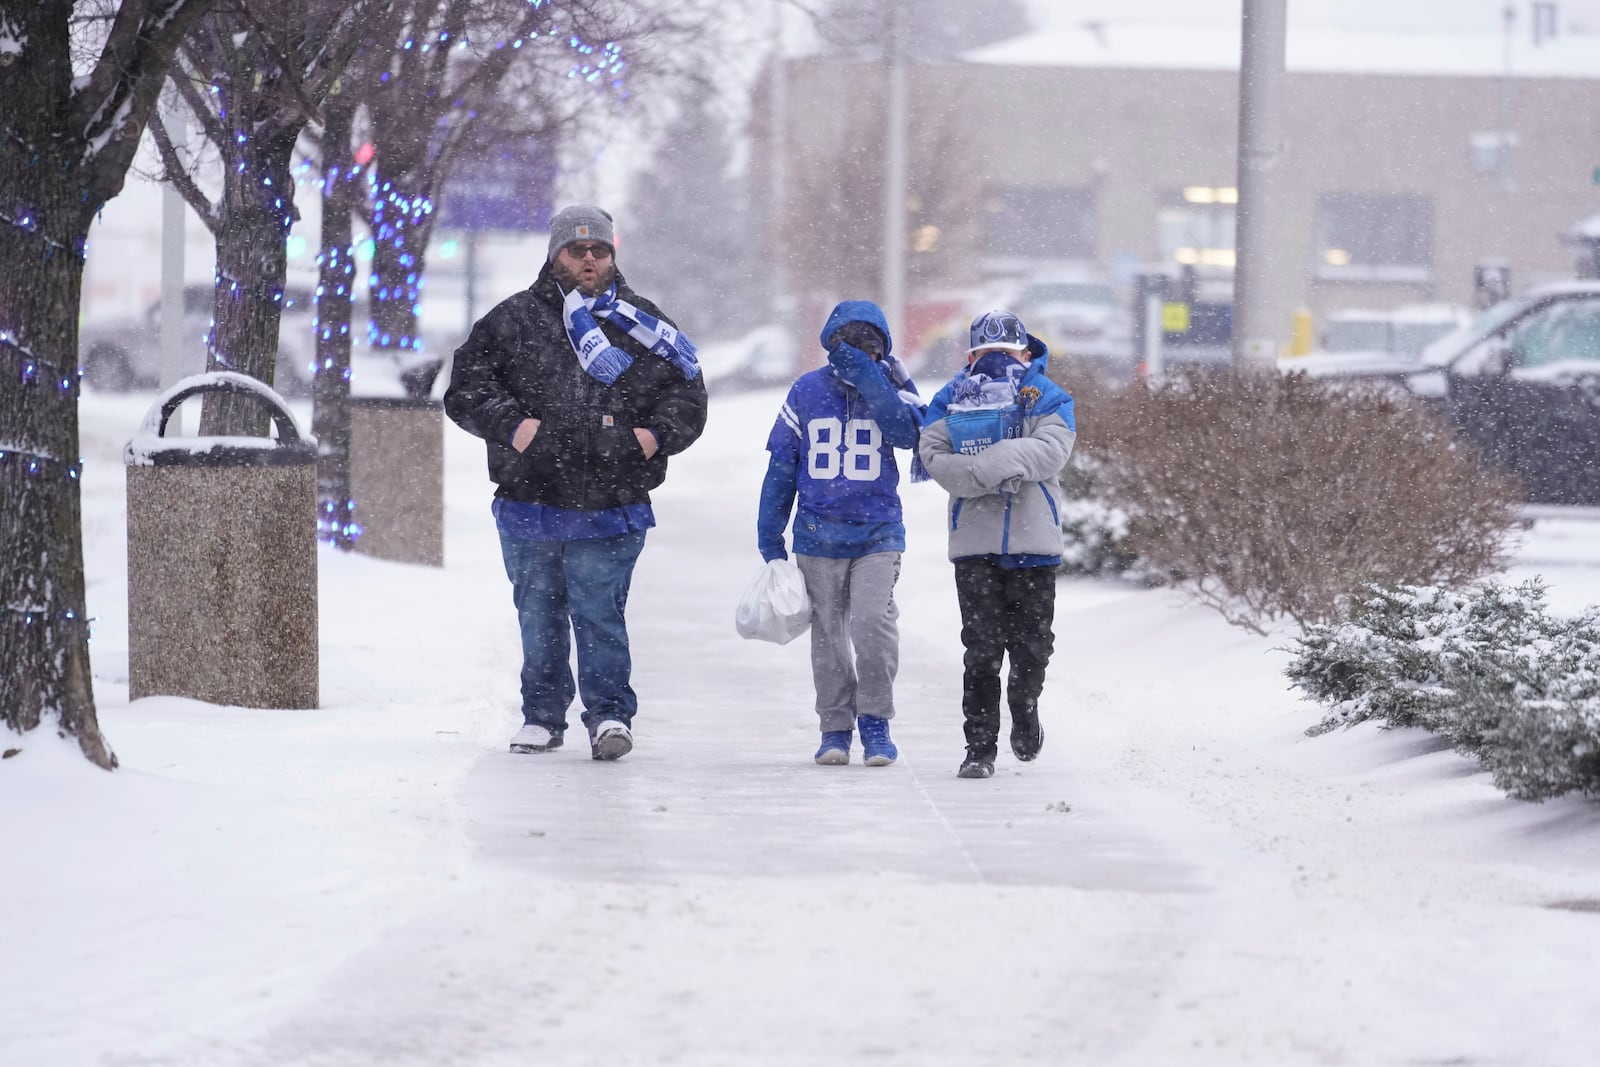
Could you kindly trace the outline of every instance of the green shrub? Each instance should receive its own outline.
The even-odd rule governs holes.
[[[1331,708],[1310,734],[1375,718],[1388,726],[1418,726],[1440,734],[1460,750],[1475,755],[1502,789],[1518,799],[1541,800],[1573,791],[1600,797],[1600,608],[1569,620],[1548,613],[1544,585],[1535,579],[1514,588],[1491,582],[1469,595],[1432,588],[1365,588],[1350,599],[1343,619],[1306,626],[1286,672],[1296,687]]]

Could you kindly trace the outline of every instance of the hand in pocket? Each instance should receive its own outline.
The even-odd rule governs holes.
[[[654,434],[646,428],[636,427],[633,432],[637,439],[644,456],[648,460],[659,450],[658,442]]]
[[[525,418],[518,426],[515,431],[511,442],[514,449],[520,453],[525,452],[532,442],[540,427],[540,420],[535,418]]]

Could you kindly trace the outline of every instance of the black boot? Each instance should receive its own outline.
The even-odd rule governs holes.
[[[992,777],[994,770],[994,752],[993,748],[986,750],[969,748],[958,772],[958,777],[965,778],[987,778]]]
[[[1030,762],[1037,757],[1042,747],[1043,731],[1036,705],[1025,710],[1013,709],[1011,728],[1009,738],[1012,751],[1019,761]]]

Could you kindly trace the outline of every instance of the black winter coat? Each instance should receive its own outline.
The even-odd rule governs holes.
[[[596,317],[609,341],[634,359],[609,387],[584,371],[565,333],[561,293],[548,262],[532,286],[502,301],[474,325],[467,341],[455,352],[444,404],[447,415],[465,430],[486,440],[489,472],[500,498],[591,511],[649,501],[649,491],[664,482],[668,456],[685,450],[703,431],[707,414],[707,394],[702,374],[689,381],[671,362],[656,355],[607,320]],[[526,451],[519,454],[510,443],[517,426],[527,417],[540,419],[540,427]],[[618,296],[649,314],[665,318],[655,306],[632,291],[618,272]],[[647,460],[632,430],[644,426],[655,434],[660,449]]]

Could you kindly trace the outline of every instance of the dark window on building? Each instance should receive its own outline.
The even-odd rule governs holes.
[[[1042,259],[1094,259],[1096,255],[1096,200],[1092,189],[1074,188],[1000,187],[991,190],[985,201],[985,248],[988,252]]]
[[[1430,199],[1419,195],[1330,193],[1319,197],[1317,215],[1317,273],[1320,277],[1383,280],[1428,280],[1433,274],[1433,207]]]

